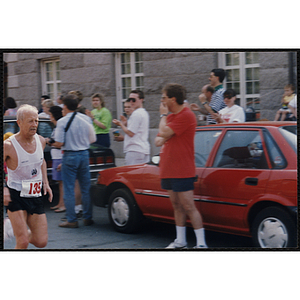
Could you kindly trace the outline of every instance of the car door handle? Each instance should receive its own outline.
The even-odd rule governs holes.
[[[258,179],[256,178],[246,178],[245,181],[246,186],[247,185],[256,186],[258,183]]]

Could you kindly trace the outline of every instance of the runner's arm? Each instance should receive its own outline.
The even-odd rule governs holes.
[[[53,194],[51,188],[50,188],[48,179],[47,174],[47,168],[45,158],[43,161],[42,167],[41,165],[42,177],[43,183],[44,195],[49,194],[49,202],[52,202],[53,196]]]
[[[51,190],[48,179],[47,174],[47,167],[45,159],[44,159],[41,167],[42,177],[44,193],[44,195],[49,194],[49,202],[52,202],[53,196],[52,190]],[[41,136],[39,136],[42,144],[43,150],[44,150],[46,143],[45,138],[44,138]]]
[[[3,191],[3,202],[4,206],[8,206],[9,202],[11,202],[10,193],[9,194],[9,190],[4,184]],[[7,153],[9,153],[8,149],[9,147],[9,143],[4,141],[3,146],[3,162],[5,163],[7,157],[8,157]]]

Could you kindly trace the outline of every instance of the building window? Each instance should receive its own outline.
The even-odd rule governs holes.
[[[220,67],[227,71],[227,76],[224,82],[224,86],[227,90],[228,88],[234,89],[237,93],[237,99],[236,103],[246,109],[249,107],[253,107],[256,112],[256,118],[259,119],[260,117],[260,92],[259,69],[260,68],[259,61],[259,52],[220,52],[219,55],[219,61]]]
[[[52,60],[42,61],[42,92],[43,96],[45,94],[49,96],[54,102],[61,93],[61,88],[60,67],[60,63],[59,59],[54,59]]]
[[[123,103],[128,97],[131,90],[136,89],[143,90],[144,86],[143,61],[142,52],[126,52],[122,53],[116,53],[116,70],[117,104],[117,111],[118,115],[123,114]]]

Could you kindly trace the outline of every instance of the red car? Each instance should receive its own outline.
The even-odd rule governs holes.
[[[209,230],[252,237],[255,246],[263,248],[277,248],[296,247],[297,241],[297,122],[248,122],[197,127],[195,138],[195,157],[197,181],[195,183],[194,197],[197,207],[202,215],[205,229]],[[174,223],[173,209],[166,191],[161,189],[159,174],[159,156],[155,156],[149,164],[129,166],[108,169],[99,172],[97,185],[92,187],[92,198],[96,206],[107,206],[110,220],[115,229],[120,232],[129,233],[137,229],[143,217],[162,222]]]

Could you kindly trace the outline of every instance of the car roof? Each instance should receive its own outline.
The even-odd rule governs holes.
[[[253,122],[249,122],[237,123],[239,122],[229,123],[216,124],[201,126],[197,127],[197,129],[210,128],[219,128],[238,127],[273,127],[292,126],[290,125],[295,126],[297,125],[297,122],[293,121],[257,121]]]
[[[16,121],[16,116],[4,116],[3,120],[4,122],[7,121]],[[43,118],[39,117],[39,121],[49,121],[50,123],[50,119],[48,118]]]

